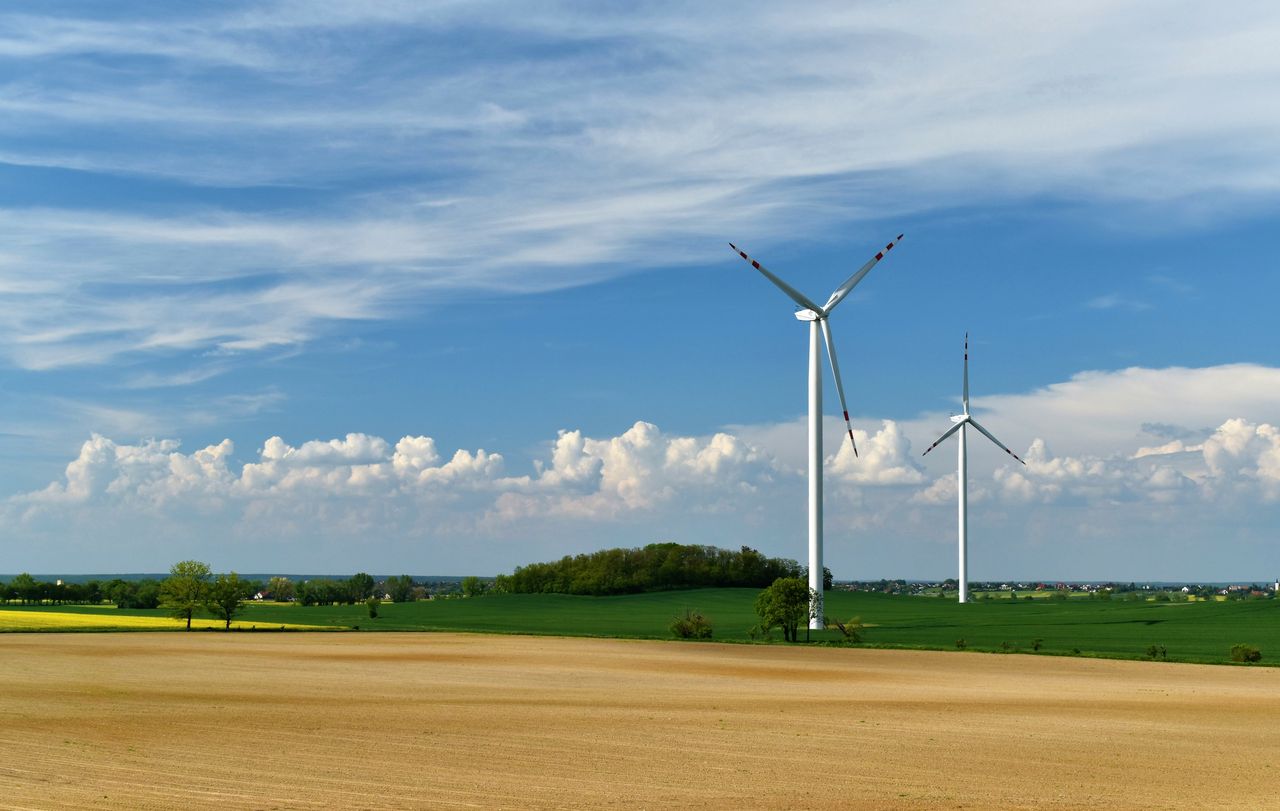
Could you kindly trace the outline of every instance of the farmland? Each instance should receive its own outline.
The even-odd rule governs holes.
[[[858,616],[868,625],[863,634],[867,646],[955,650],[959,639],[969,651],[1029,652],[1038,645],[1040,653],[1115,658],[1144,658],[1152,645],[1162,648],[1170,661],[1223,663],[1232,643],[1247,642],[1263,650],[1265,664],[1280,659],[1280,602],[1273,600],[1180,603],[1085,600],[996,600],[960,605],[945,599],[834,591],[827,594],[827,615],[840,620]],[[237,622],[244,627],[267,628],[454,631],[637,638],[668,638],[671,618],[687,608],[701,610],[712,622],[716,640],[748,642],[748,630],[757,622],[753,608],[755,589],[704,589],[606,597],[492,594],[483,597],[381,605],[379,618],[371,620],[364,606],[298,606],[290,604],[250,604]],[[0,617],[0,629],[17,630],[36,624],[24,616],[50,611],[87,617],[80,630],[128,629],[137,617],[163,619],[162,610],[121,610],[96,606],[9,606]],[[813,633],[813,641],[835,642],[841,637],[836,630]]]
[[[7,755],[0,765],[0,796],[8,807],[105,808],[703,807],[1008,808],[1260,807],[1271,803],[1280,745],[1268,731],[1280,724],[1278,670],[1023,656],[968,656],[931,652],[453,634],[146,634],[0,634],[0,725]]]

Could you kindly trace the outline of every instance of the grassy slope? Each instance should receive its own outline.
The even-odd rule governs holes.
[[[1151,644],[1164,645],[1171,661],[1226,662],[1231,644],[1243,641],[1261,647],[1265,661],[1280,661],[1280,601],[1169,603],[1075,600],[1069,602],[1000,600],[959,606],[953,600],[830,591],[827,597],[827,615],[837,618],[859,617],[874,626],[865,631],[866,642],[873,645],[954,649],[957,638],[965,638],[970,650],[1001,650],[1005,641],[1018,650],[1029,651],[1033,639],[1042,638],[1042,652],[1139,658]],[[382,605],[380,618],[371,621],[364,606],[303,607],[271,604],[248,606],[241,621],[272,627],[283,623],[385,630],[452,630],[544,634],[669,638],[667,627],[673,616],[687,608],[701,610],[713,623],[716,640],[747,640],[747,629],[757,622],[752,609],[756,589],[709,589],[597,598],[556,595],[492,595],[480,598]],[[147,616],[158,612],[63,606],[44,610]],[[837,631],[814,633],[814,639],[835,640]]]

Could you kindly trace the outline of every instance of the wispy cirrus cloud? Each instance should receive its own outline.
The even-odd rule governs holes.
[[[1211,194],[1227,211],[1280,193],[1280,165],[1271,146],[1280,132],[1280,111],[1259,103],[1280,76],[1280,15],[1262,5],[1222,15],[1195,4],[984,4],[920,10],[911,4],[817,5],[796,13],[765,4],[691,10],[652,6],[597,13],[562,4],[532,10],[503,3],[418,6],[275,3],[157,11],[122,7],[96,12],[0,15],[0,62],[19,69],[0,87],[0,152],[10,164],[158,182],[162,201],[73,199],[54,207],[9,197],[0,210],[0,293],[18,305],[0,323],[0,345],[11,363],[34,370],[107,363],[122,356],[217,348],[245,351],[306,343],[345,319],[395,318],[428,296],[467,290],[536,291],[581,284],[650,266],[717,261],[721,234],[751,231],[759,241],[820,234],[825,226],[973,201],[1049,195],[1178,207]],[[238,186],[280,190],[278,205],[239,207],[223,193]]]

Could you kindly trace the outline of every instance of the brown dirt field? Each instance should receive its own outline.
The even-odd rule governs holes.
[[[996,655],[440,634],[172,634],[0,635],[0,808],[373,808],[500,807],[951,808],[1280,807],[1280,670]]]

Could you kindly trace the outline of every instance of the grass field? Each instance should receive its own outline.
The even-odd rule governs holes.
[[[1280,663],[1280,600],[1177,603],[1076,600],[988,601],[961,606],[951,600],[835,591],[827,594],[827,614],[836,619],[858,616],[870,626],[863,633],[869,646],[956,650],[956,641],[964,638],[968,651],[1031,651],[1035,640],[1040,638],[1040,653],[1142,659],[1150,645],[1164,646],[1170,661],[1226,663],[1232,643],[1249,643],[1263,650],[1263,663]],[[753,589],[709,589],[597,598],[560,595],[490,595],[477,598],[381,605],[379,619],[371,620],[364,605],[305,607],[288,604],[249,604],[238,623],[263,628],[285,626],[332,629],[458,631],[638,638],[668,638],[670,619],[687,608],[700,610],[711,620],[717,641],[748,641],[747,630],[755,624]],[[74,606],[10,608],[0,613],[0,630],[32,628],[36,621],[27,617],[48,612],[85,617],[84,626],[54,625],[50,630],[130,629],[136,618],[163,619],[163,612]],[[838,641],[838,631],[814,632],[814,641]]]

